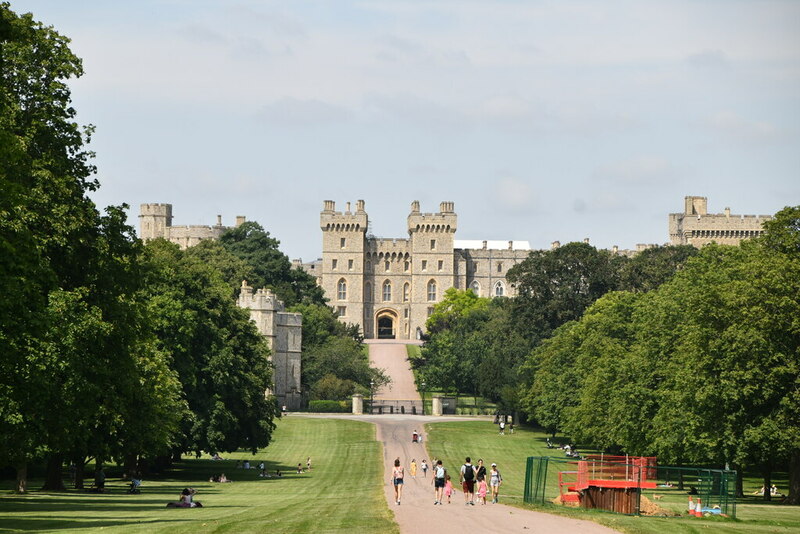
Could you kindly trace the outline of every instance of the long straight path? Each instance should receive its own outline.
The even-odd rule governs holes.
[[[402,533],[413,534],[433,533],[440,534],[463,534],[469,532],[516,533],[523,532],[537,533],[613,534],[617,531],[590,521],[580,520],[496,504],[466,506],[461,491],[455,491],[450,504],[434,505],[434,488],[432,482],[432,470],[428,471],[426,479],[419,468],[415,479],[410,476],[409,465],[413,459],[419,465],[424,458],[430,464],[432,460],[425,446],[426,442],[413,444],[411,437],[414,430],[422,431],[423,423],[453,420],[452,418],[408,415],[365,415],[361,416],[346,416],[374,423],[377,427],[377,439],[383,443],[385,471],[384,488],[387,501],[394,512]],[[373,366],[384,369],[393,383],[375,393],[376,400],[420,400],[408,360],[405,344],[399,341],[368,341],[370,358]],[[400,506],[395,503],[394,489],[391,483],[393,463],[397,457],[406,470],[403,493]],[[451,475],[454,487],[458,487],[460,465],[452,466],[445,467]]]
[[[390,384],[376,391],[374,396],[375,400],[411,400],[420,401],[421,398],[416,388],[414,377],[407,355],[406,344],[393,340],[366,340],[369,350],[369,357],[372,366],[381,369],[393,380]]]

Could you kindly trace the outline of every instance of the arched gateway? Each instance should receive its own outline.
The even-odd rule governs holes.
[[[376,319],[378,339],[396,339],[396,333],[398,321],[398,316],[395,311],[388,309],[377,311]]]

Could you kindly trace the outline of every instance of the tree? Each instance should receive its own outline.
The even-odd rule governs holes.
[[[344,380],[360,385],[363,390],[368,390],[371,381],[376,388],[388,384],[389,378],[382,371],[371,367],[364,345],[350,337],[332,336],[323,343],[308,348],[304,353],[303,371],[304,383],[306,387],[311,386],[312,391],[315,387],[320,387],[319,382],[332,372],[340,380]]]
[[[250,286],[270,288],[287,307],[300,303],[308,303],[325,304],[324,292],[317,284],[314,278],[301,269],[292,269],[290,259],[278,249],[280,242],[274,238],[257,223],[248,221],[225,232],[220,239],[220,243],[230,252],[248,264],[252,271],[252,278],[248,280]]]
[[[244,447],[254,452],[269,443],[277,414],[276,403],[264,395],[271,386],[272,377],[268,348],[264,339],[257,331],[246,310],[238,308],[231,297],[230,288],[219,271],[192,253],[182,251],[175,245],[160,239],[147,243],[148,264],[147,281],[142,297],[146,299],[155,324],[159,350],[169,355],[171,367],[178,375],[189,409],[184,414],[181,439],[176,445],[176,451],[231,451]]]
[[[599,251],[586,243],[570,243],[550,251],[532,251],[527,259],[511,268],[507,274],[507,280],[516,286],[518,295],[514,301],[515,315],[518,330],[535,344],[551,335],[554,330],[566,322],[579,319],[586,308],[605,293],[617,287],[616,259],[607,251]]]
[[[681,269],[688,259],[697,255],[700,250],[690,245],[678,245],[676,246],[659,246],[646,249],[631,258],[619,263],[619,281],[617,289],[621,290],[639,292],[651,291],[670,279],[677,271]]]

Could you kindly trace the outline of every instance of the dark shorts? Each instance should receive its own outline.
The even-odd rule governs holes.
[[[402,478],[395,478],[394,481],[394,485],[402,485],[404,482]]]
[[[443,478],[436,478],[435,481],[435,488],[444,488],[445,486],[445,479]]]
[[[462,484],[463,490],[466,493],[474,493],[474,485],[475,481],[473,480],[468,481],[464,480]]]

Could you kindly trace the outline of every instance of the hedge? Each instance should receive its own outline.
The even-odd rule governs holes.
[[[308,411],[318,413],[349,413],[352,408],[351,401],[321,400],[313,400],[309,402]]]

